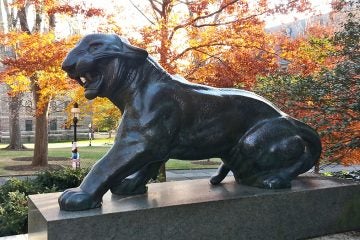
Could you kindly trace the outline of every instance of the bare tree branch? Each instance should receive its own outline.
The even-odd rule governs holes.
[[[223,5],[219,7],[219,9],[213,12],[206,15],[199,16],[193,19],[192,19],[185,23],[177,26],[175,27],[174,28],[169,37],[170,42],[171,41],[176,31],[182,28],[189,26],[193,24],[197,21],[199,20],[208,18],[214,16],[214,15],[219,13],[229,6],[233,4],[234,4],[240,0],[234,0],[229,2],[228,3]]]
[[[163,4],[157,1],[151,0],[149,0],[150,3],[154,11],[156,12],[161,16],[162,15],[162,11],[158,8],[154,2],[159,3],[157,4],[161,5]]]
[[[228,44],[224,43],[207,43],[209,44],[204,44],[196,46],[189,47],[185,49],[180,53],[175,56],[170,62],[171,63],[176,60],[180,58],[188,52],[193,50],[197,50],[204,47],[219,46],[228,46]]]
[[[262,52],[263,52],[279,57],[281,56],[275,52],[270,51],[260,47],[249,45],[242,45],[230,43],[226,43],[212,42],[214,43],[201,44],[201,45],[189,47],[185,49],[180,53],[175,56],[175,57],[171,59],[170,63],[180,58],[188,52],[191,51],[200,49],[205,47],[220,46],[225,46],[243,48],[256,49]]]
[[[133,0],[129,0],[129,1],[138,12],[143,16],[153,25],[155,25],[155,23],[144,14],[132,1]]]
[[[195,49],[195,51],[202,53],[210,57],[209,58],[209,59],[214,58],[216,59],[222,64],[231,72],[237,76],[239,76],[241,75],[230,66],[219,57],[218,57],[215,55],[213,55],[199,49]]]
[[[231,24],[238,22],[240,20],[232,20],[234,21],[222,22],[216,22],[210,23],[198,24],[194,24],[193,26],[198,28],[212,26],[219,26]]]

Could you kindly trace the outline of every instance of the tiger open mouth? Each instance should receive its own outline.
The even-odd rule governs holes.
[[[101,88],[104,81],[104,76],[101,74],[97,74],[85,73],[85,74],[75,79],[84,87],[85,91],[85,97],[90,100],[93,99],[98,96]]]

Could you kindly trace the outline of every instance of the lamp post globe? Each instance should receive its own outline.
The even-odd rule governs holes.
[[[78,106],[78,104],[79,103],[75,102],[73,108],[72,107],[71,112],[73,115],[74,132],[74,142],[77,142],[77,126],[80,110]]]

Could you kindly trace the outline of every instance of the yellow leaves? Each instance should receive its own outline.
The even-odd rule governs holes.
[[[7,75],[3,78],[3,82],[5,82],[9,86],[11,90],[10,94],[17,94],[22,92],[26,92],[30,90],[30,80],[24,75],[20,73],[19,73],[15,75]]]
[[[111,103],[108,99],[104,98],[96,98],[92,103],[93,120],[93,124],[97,127],[98,127],[109,130],[113,129],[117,126],[119,122],[121,117],[121,113],[117,107]]]
[[[332,68],[336,62],[336,58],[332,56],[336,50],[334,46],[329,39],[333,33],[333,28],[318,25],[314,25],[308,27],[304,35],[298,37],[294,39],[279,37],[279,41],[281,46],[281,51],[280,56],[290,62],[288,69],[290,73],[299,74],[306,76],[311,74],[315,74],[319,72],[324,68]]]
[[[61,64],[67,52],[71,48],[78,37],[73,37],[67,40],[56,40],[53,33],[42,34],[36,33],[31,35],[19,32],[12,32],[2,35],[1,42],[6,46],[14,48],[15,57],[1,60],[7,69],[1,75],[5,77],[4,80],[10,87],[12,94],[31,90],[31,85],[36,84],[39,89],[35,90],[39,96],[37,107],[40,112],[42,107],[47,107],[48,101],[58,94],[63,94],[69,89],[71,85],[65,73],[61,68]]]
[[[312,101],[308,101],[306,102],[308,106],[314,106],[314,102]]]

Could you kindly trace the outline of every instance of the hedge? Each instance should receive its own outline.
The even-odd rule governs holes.
[[[28,213],[27,196],[33,194],[55,192],[62,191],[66,189],[79,186],[82,180],[88,172],[88,169],[82,169],[74,170],[70,168],[65,168],[65,169],[54,171],[45,171],[38,173],[36,178],[23,180],[16,178],[12,178],[5,183],[4,185],[0,186],[0,237],[4,236],[28,233],[27,232],[27,215]]]

